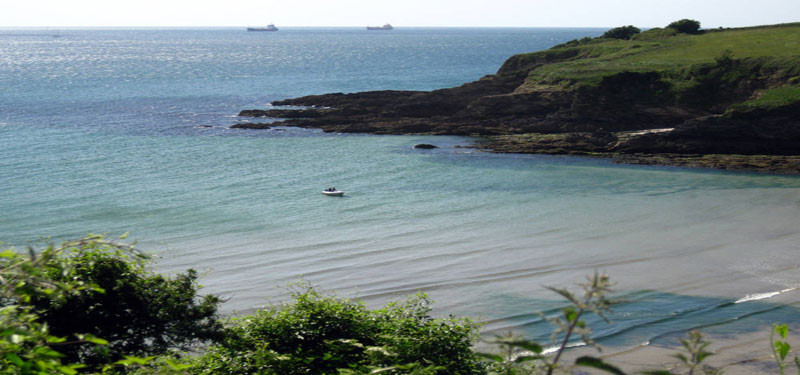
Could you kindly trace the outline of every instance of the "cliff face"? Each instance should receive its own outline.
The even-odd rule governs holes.
[[[705,111],[673,105],[664,105],[659,100],[660,83],[656,73],[623,73],[606,78],[599,87],[570,90],[549,87],[535,90],[516,91],[524,82],[524,76],[518,73],[493,75],[459,87],[428,92],[380,91],[346,94],[336,93],[276,101],[272,105],[310,107],[298,110],[244,110],[238,115],[248,117],[266,117],[287,119],[277,125],[320,128],[332,132],[367,132],[385,134],[404,134],[409,133],[475,135],[516,134],[536,132],[544,133],[605,130],[614,131],[667,127],[676,125],[688,119],[709,114]]]
[[[411,91],[382,91],[317,95],[274,102],[276,106],[304,107],[300,109],[246,110],[238,115],[246,117],[270,117],[284,120],[270,124],[319,128],[329,132],[364,132],[380,134],[438,134],[490,136],[487,147],[506,152],[645,154],[665,153],[686,154],[745,154],[800,155],[800,58],[782,47],[800,42],[800,24],[783,26],[723,31],[697,36],[644,37],[629,41],[596,39],[509,58],[495,74],[458,87],[427,92]],[[761,96],[777,100],[761,100]]]
[[[663,134],[646,134],[632,139],[617,146],[616,151],[628,153],[667,153],[690,154],[732,154],[755,155],[800,155],[800,102],[776,108],[760,108],[747,111],[735,110],[720,116],[711,116],[689,120],[683,123],[670,132]]]

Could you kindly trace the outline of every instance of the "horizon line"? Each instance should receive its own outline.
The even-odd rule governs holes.
[[[181,28],[185,29],[192,28],[244,28],[264,25],[181,25],[177,26],[173,25],[77,25],[36,25],[14,26],[6,26],[0,25],[0,29],[44,28],[68,28],[72,29],[81,28],[171,28]],[[498,26],[494,25],[466,26],[436,26],[428,25],[396,26],[393,25],[395,29],[400,28],[607,28],[616,26]],[[282,25],[274,24],[277,26],[288,28],[362,28],[375,25]]]
[[[58,28],[69,29],[188,29],[221,28],[231,29],[264,26],[262,25],[26,25],[22,26],[20,25],[10,26],[0,25],[0,29],[54,29]],[[577,26],[530,26],[508,25],[468,25],[446,26],[426,25],[392,26],[396,29],[431,28],[497,28],[520,29],[564,29],[568,28],[575,29],[608,29],[626,25],[606,26],[591,25]],[[375,25],[369,24],[367,25],[279,25],[283,28],[362,28]],[[732,28],[743,28],[761,26],[772,26],[798,23],[796,22],[778,22],[780,23],[736,25],[726,26],[721,25],[704,27],[703,29]],[[666,27],[666,25],[656,26],[650,26],[632,25],[643,29],[660,28]]]

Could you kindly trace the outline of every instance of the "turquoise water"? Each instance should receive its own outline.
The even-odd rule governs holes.
[[[72,238],[91,232],[118,234],[130,231],[142,249],[158,252],[158,270],[175,273],[190,267],[203,271],[206,290],[226,297],[225,312],[245,312],[287,298],[288,284],[303,279],[326,289],[361,298],[373,306],[420,290],[431,293],[438,313],[474,316],[485,321],[487,334],[512,329],[542,340],[550,332],[532,311],[553,312],[562,305],[543,285],[569,286],[595,270],[608,272],[627,301],[615,309],[613,326],[597,326],[599,342],[622,347],[670,338],[688,328],[707,327],[727,335],[760,328],[774,321],[795,321],[800,241],[800,178],[673,168],[621,166],[605,160],[555,156],[495,155],[458,147],[472,142],[469,138],[324,134],[314,130],[283,128],[261,131],[228,129],[239,110],[265,106],[267,101],[305,94],[378,89],[432,89],[460,84],[494,72],[506,56],[601,32],[593,29],[414,29],[375,35],[354,29],[283,29],[278,33],[249,33],[232,29],[192,30],[13,30],[0,33],[0,123],[0,239],[19,246],[43,237]],[[320,190],[333,185],[348,192],[344,198],[323,197]],[[413,144],[437,143],[439,150],[412,150]]]

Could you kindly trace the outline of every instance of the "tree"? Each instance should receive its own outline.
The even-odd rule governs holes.
[[[625,26],[613,28],[605,32],[602,36],[604,38],[609,38],[626,40],[630,39],[634,35],[638,34],[642,31],[640,29],[631,25],[627,25],[629,26]]]
[[[79,363],[94,367],[121,359],[125,355],[149,355],[165,353],[170,348],[185,349],[194,344],[220,338],[223,331],[217,315],[217,307],[221,301],[218,297],[210,295],[198,297],[197,274],[193,269],[172,278],[150,272],[145,269],[148,258],[127,245],[106,240],[101,236],[90,236],[78,241],[66,242],[57,248],[51,245],[38,254],[32,250],[29,257],[15,256],[13,265],[28,267],[28,278],[35,278],[37,287],[29,290],[14,288],[25,283],[3,283],[3,305],[28,309],[49,327],[49,334],[71,340],[73,345],[60,345],[57,350],[65,355],[64,362]],[[95,343],[81,339],[86,333],[104,339],[107,343],[99,352]],[[53,293],[51,286],[62,286],[59,293]],[[7,262],[5,272],[12,270]]]
[[[696,34],[700,32],[700,22],[695,20],[687,19],[684,19],[677,21],[671,23],[666,27],[671,28],[683,33],[690,34]]]

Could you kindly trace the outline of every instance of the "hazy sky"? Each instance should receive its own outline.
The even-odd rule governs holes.
[[[663,26],[676,19],[689,18],[701,21],[703,27],[730,27],[793,22],[800,21],[800,0],[517,0],[246,0],[0,0],[0,27],[38,26],[243,26],[273,23],[279,26],[361,26],[391,23],[397,27],[410,26],[492,26],[525,27],[611,27],[631,24],[641,27]]]

